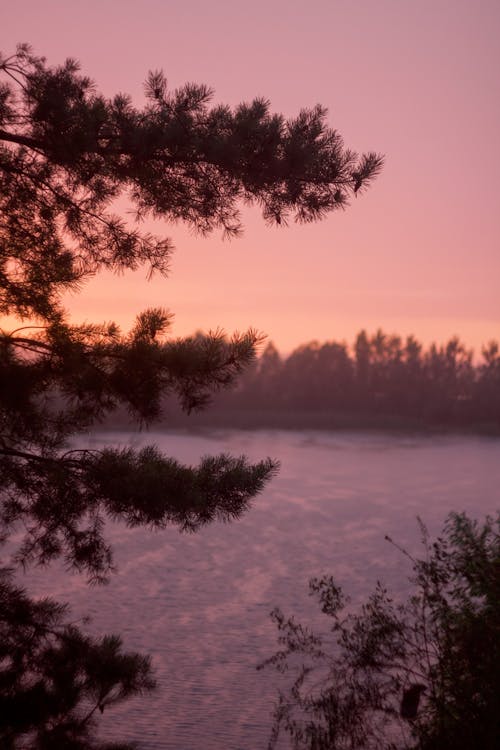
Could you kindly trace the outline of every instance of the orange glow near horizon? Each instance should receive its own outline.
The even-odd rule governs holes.
[[[243,4],[223,0],[212,5],[196,0],[173,5],[147,0],[140,5],[130,2],[88,3],[79,7],[58,0],[41,4],[29,0],[21,6],[10,5],[2,11],[2,51],[11,52],[17,42],[27,41],[53,65],[74,56],[107,96],[124,90],[141,99],[146,71],[163,67],[173,88],[188,80],[207,83],[215,89],[214,101],[233,104],[262,94],[270,99],[273,109],[290,116],[319,102],[330,108],[329,122],[341,132],[347,145],[359,152],[372,150],[386,154],[386,167],[370,189],[344,211],[314,225],[267,228],[256,209],[245,210],[243,238],[224,243],[218,235],[198,239],[180,225],[155,227],[172,238],[176,246],[170,278],[145,282],[146,271],[115,277],[105,273],[91,280],[78,295],[65,300],[73,320],[116,321],[126,330],[137,312],[149,306],[164,306],[175,312],[174,336],[221,327],[229,332],[253,327],[264,331],[284,354],[307,341],[344,340],[350,344],[360,329],[415,336],[425,344],[444,342],[456,334],[477,352],[488,340],[500,338],[500,218],[497,176],[499,171],[500,5],[493,0],[474,4],[462,0],[404,3],[394,0],[356,4],[321,0],[306,7],[292,0]]]

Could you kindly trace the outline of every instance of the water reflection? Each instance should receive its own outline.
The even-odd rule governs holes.
[[[104,736],[138,741],[147,750],[160,748],[200,750],[265,747],[270,725],[269,713],[275,696],[276,675],[254,671],[257,663],[275,650],[275,631],[267,614],[276,605],[305,619],[318,616],[307,595],[307,580],[314,575],[331,572],[354,598],[362,598],[379,578],[396,590],[405,593],[407,569],[395,550],[383,540],[386,533],[411,550],[418,550],[418,532],[415,517],[420,514],[432,531],[437,531],[449,510],[467,511],[477,517],[497,509],[500,481],[499,442],[482,438],[430,438],[351,433],[247,432],[219,431],[215,432],[142,434],[108,433],[94,436],[94,444],[140,445],[152,442],[179,459],[192,464],[202,455],[227,451],[259,459],[267,455],[281,459],[282,471],[245,517],[236,523],[210,526],[196,535],[180,534],[173,529],[158,533],[110,525],[118,570],[109,587],[88,590],[81,579],[56,570],[50,575],[36,575],[33,589],[72,603],[75,613],[93,615],[93,629],[122,632],[127,647],[153,653],[160,689],[152,699],[134,701],[102,718]]]

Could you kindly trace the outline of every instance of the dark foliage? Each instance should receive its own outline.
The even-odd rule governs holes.
[[[295,674],[291,687],[279,695],[270,747],[274,747],[280,734],[287,734],[296,750],[496,750],[500,739],[500,717],[497,709],[500,686],[500,520],[487,519],[482,526],[463,515],[451,514],[441,536],[432,543],[422,525],[425,557],[412,560],[414,595],[399,605],[380,584],[358,614],[354,613],[349,602],[330,576],[310,581],[311,593],[318,597],[322,612],[332,620],[328,634],[319,635],[277,610],[271,615],[278,626],[281,649],[262,666],[272,665],[281,672]]]
[[[163,398],[172,394],[186,412],[205,406],[213,392],[227,386],[253,361],[260,336],[253,330],[229,338],[219,331],[180,340],[170,336],[171,313],[163,309],[141,312],[132,331],[124,335],[115,324],[71,326],[61,305],[61,296],[104,268],[119,271],[147,265],[149,272],[167,273],[172,242],[138,231],[139,221],[148,216],[184,222],[203,234],[217,228],[232,236],[241,230],[238,206],[242,201],[259,205],[267,222],[312,221],[342,206],[377,174],[383,162],[374,153],[359,157],[345,148],[338,133],[326,127],[325,110],[319,106],[290,121],[271,113],[267,102],[259,100],[235,108],[208,105],[212,94],[206,87],[189,84],[176,91],[168,91],[163,73],[151,73],[146,81],[146,106],[137,109],[126,95],[105,99],[72,59],[53,69],[22,45],[12,57],[0,57],[0,313],[8,317],[0,334],[0,535],[3,542],[22,530],[25,537],[11,562],[43,564],[61,556],[69,567],[86,573],[92,582],[102,581],[112,568],[112,552],[103,535],[107,517],[158,528],[173,523],[183,530],[195,530],[212,520],[237,518],[276,470],[277,464],[269,459],[256,464],[225,455],[204,458],[197,467],[183,466],[151,446],[140,451],[82,449],[84,432],[121,408],[139,425],[160,417]],[[99,748],[93,737],[94,712],[127,697],[153,688],[147,659],[123,652],[115,635],[96,641],[66,622],[64,606],[32,600],[5,575],[1,587],[0,742],[4,748]],[[135,222],[127,223],[114,212],[119,198],[135,209]]]
[[[258,99],[232,110],[225,106],[208,107],[213,93],[206,87],[190,84],[170,93],[162,73],[150,73],[145,85],[147,103],[143,109],[135,108],[128,96],[119,95],[110,100],[97,93],[93,82],[79,74],[77,62],[70,60],[60,67],[50,68],[23,46],[13,56],[0,60],[0,68],[7,81],[0,90],[0,197],[2,249],[1,262],[1,309],[26,314],[53,315],[61,289],[76,285],[87,275],[101,268],[124,269],[148,263],[151,271],[166,271],[172,243],[129,230],[122,220],[108,211],[117,197],[127,192],[140,219],[150,215],[184,221],[202,233],[218,228],[232,236],[241,230],[238,204],[243,201],[260,205],[266,220],[284,224],[290,215],[298,221],[313,221],[347,204],[349,196],[366,186],[381,168],[382,158],[372,153],[360,157],[344,147],[340,135],[327,127],[324,108],[304,110],[293,121],[270,113],[268,102]],[[44,264],[38,263],[43,249]]]
[[[36,601],[29,598],[23,590],[13,585],[9,571],[3,570],[0,574],[0,734],[3,750],[12,750],[19,747],[32,747],[38,750],[82,750],[86,748],[98,750],[126,750],[127,745],[105,744],[93,740],[93,733],[97,709],[101,712],[128,697],[152,690],[154,686],[149,658],[135,653],[123,652],[119,636],[111,636],[95,639],[83,634],[76,625],[63,622],[67,608],[48,599]]]

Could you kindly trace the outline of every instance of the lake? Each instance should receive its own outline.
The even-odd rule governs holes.
[[[308,595],[308,578],[325,573],[332,574],[355,601],[362,601],[379,578],[402,598],[407,592],[408,561],[384,539],[386,533],[412,553],[419,553],[418,515],[433,533],[439,531],[449,511],[465,511],[478,519],[499,509],[500,467],[500,440],[481,437],[424,436],[308,431],[219,431],[196,432],[100,433],[91,438],[92,446],[153,444],[186,463],[195,463],[202,455],[226,452],[258,459],[268,456],[281,460],[281,472],[255,501],[251,510],[239,521],[207,527],[196,534],[180,534],[175,528],[160,532],[109,525],[118,571],[108,587],[88,588],[82,579],[54,567],[48,572],[29,571],[25,581],[32,592],[47,594],[71,603],[74,616],[91,615],[93,632],[121,632],[127,647],[152,654],[159,690],[151,697],[136,699],[102,716],[102,734],[105,739],[137,741],[144,750],[255,750],[266,747],[271,723],[270,715],[279,679],[271,670],[256,671],[256,665],[276,650],[276,631],[268,616],[275,605],[307,622],[321,623],[314,601]]]

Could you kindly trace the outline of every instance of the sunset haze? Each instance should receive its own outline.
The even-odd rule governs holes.
[[[143,100],[143,82],[148,70],[163,68],[172,89],[188,81],[208,84],[214,91],[213,102],[233,105],[260,95],[270,100],[272,109],[289,117],[320,102],[329,109],[328,123],[342,134],[346,145],[359,153],[372,150],[385,155],[385,167],[372,186],[347,208],[316,224],[267,227],[257,209],[243,208],[244,232],[243,238],[224,242],[219,234],[197,237],[181,225],[154,224],[154,232],[171,237],[176,247],[169,278],[145,279],[145,270],[119,277],[102,273],[66,302],[74,320],[115,320],[126,328],[139,310],[159,304],[175,312],[174,335],[223,327],[229,332],[251,326],[265,332],[284,353],[310,339],[343,339],[351,342],[361,328],[414,335],[426,343],[458,335],[477,350],[490,339],[500,337],[500,218],[497,176],[499,172],[500,6],[497,2],[338,2],[198,2],[168,3],[147,1],[140,4],[133,2],[56,2],[11,4],[2,11],[2,50],[10,54],[18,42],[27,42],[53,66],[73,56],[106,96],[127,91],[138,104]]]

